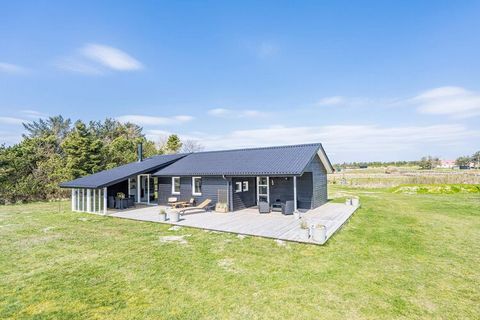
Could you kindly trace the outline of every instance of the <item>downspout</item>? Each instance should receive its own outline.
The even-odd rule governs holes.
[[[233,211],[233,202],[232,204],[231,199],[230,192],[231,194],[230,186],[230,182],[226,177],[225,175],[222,175],[222,177],[226,182],[227,180],[227,200],[229,211]]]

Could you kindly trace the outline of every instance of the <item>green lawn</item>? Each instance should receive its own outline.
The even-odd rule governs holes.
[[[445,318],[479,319],[480,311],[480,194],[413,194],[391,193],[384,190],[342,189],[335,187],[331,194],[357,194],[361,196],[362,207],[338,233],[324,246],[288,243],[284,247],[269,239],[249,237],[243,239],[231,234],[214,233],[185,228],[171,232],[166,225],[117,219],[70,212],[67,203],[42,203],[0,207],[0,318],[65,319],[197,319],[263,319],[296,318],[300,319]],[[186,243],[159,241],[165,235],[185,235]]]

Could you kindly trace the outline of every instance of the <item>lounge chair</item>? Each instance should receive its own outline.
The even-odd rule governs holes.
[[[207,199],[205,200],[197,206],[190,207],[184,208],[179,210],[179,213],[183,215],[184,214],[188,211],[198,211],[196,210],[204,211],[206,212],[211,210],[212,206],[213,205],[210,205],[212,201],[211,199]]]

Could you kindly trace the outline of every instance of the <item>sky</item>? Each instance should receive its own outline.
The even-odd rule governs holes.
[[[480,1],[121,1],[0,1],[0,144],[12,145],[20,141],[23,131],[22,122],[60,114],[74,120],[102,120],[108,117],[140,124],[148,138],[155,141],[168,134],[176,133],[183,139],[197,140],[208,150],[321,142],[332,162],[412,160],[428,155],[450,159],[480,151]]]

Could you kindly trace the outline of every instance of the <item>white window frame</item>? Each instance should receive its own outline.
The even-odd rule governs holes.
[[[242,184],[242,190],[245,192],[249,190],[249,182],[247,181],[243,181]]]
[[[177,193],[175,190],[175,179],[177,179],[181,182],[180,177],[172,177],[172,189],[171,191],[172,195],[180,195],[180,190]],[[182,184],[180,182],[179,189],[180,189],[181,185]]]
[[[192,177],[192,195],[197,196],[201,196],[202,194],[202,192],[194,192],[196,191],[195,188],[195,181],[196,179],[200,179],[200,183],[202,178],[200,177]]]
[[[270,203],[270,178],[267,176],[262,176],[264,177],[262,178],[266,178],[266,184],[260,184],[260,180],[262,177],[257,177],[257,206],[260,201],[260,197],[266,197],[267,199],[267,203],[271,204]],[[267,193],[265,194],[260,194],[260,187],[262,187],[262,186],[267,188]]]
[[[236,182],[235,185],[235,193],[238,193],[242,192],[242,182],[238,181],[240,182]]]

